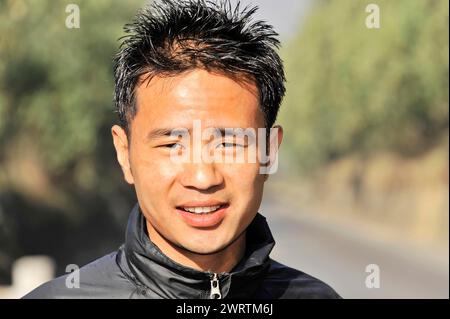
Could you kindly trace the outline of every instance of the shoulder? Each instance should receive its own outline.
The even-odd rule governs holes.
[[[57,299],[72,298],[129,298],[135,289],[134,285],[123,273],[116,261],[118,252],[114,252],[98,259],[80,268],[78,273],[71,273],[57,278],[45,283],[32,291],[23,297],[25,299],[42,299],[53,298]]]
[[[334,289],[322,281],[299,270],[287,266],[271,259],[269,271],[264,279],[262,288],[262,292],[267,298],[286,299],[339,299],[341,298]]]

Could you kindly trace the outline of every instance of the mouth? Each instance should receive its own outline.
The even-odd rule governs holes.
[[[193,227],[205,228],[208,227],[213,227],[219,224],[224,218],[228,208],[230,204],[226,203],[216,203],[212,205],[200,204],[202,205],[194,205],[188,204],[176,207],[177,212],[183,219],[187,224]]]

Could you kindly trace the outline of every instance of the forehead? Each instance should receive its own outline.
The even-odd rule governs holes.
[[[254,82],[242,79],[234,79],[227,76],[202,70],[193,70],[176,76],[166,77],[155,76],[149,81],[143,81],[136,89],[137,107],[137,113],[132,123],[133,130],[152,127],[183,127],[190,128],[195,120],[201,120],[202,126],[229,127],[264,127],[264,117],[259,105],[259,98],[257,86]]]

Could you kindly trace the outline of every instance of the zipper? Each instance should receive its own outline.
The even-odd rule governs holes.
[[[211,285],[210,299],[222,299],[222,295],[220,289],[220,284],[218,278],[218,274],[214,272],[213,276],[210,281]]]

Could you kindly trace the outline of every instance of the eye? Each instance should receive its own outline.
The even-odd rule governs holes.
[[[166,144],[159,146],[161,147],[171,149],[179,149],[183,147],[180,143],[168,143],[170,144]]]
[[[235,143],[229,142],[223,142],[218,145],[225,147],[226,148],[232,148],[243,147],[243,145]]]

